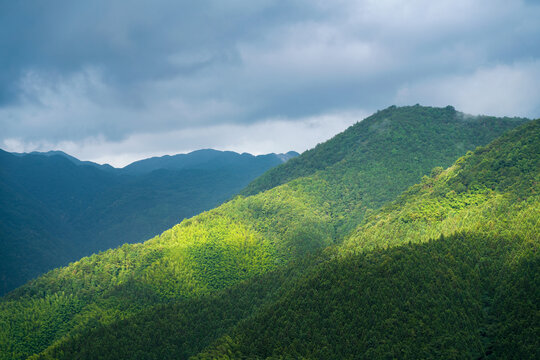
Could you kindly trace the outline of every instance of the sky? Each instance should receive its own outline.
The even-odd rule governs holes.
[[[17,152],[62,150],[79,158],[120,167],[142,158],[209,148],[257,154],[295,150],[300,152],[328,139],[377,110],[393,105],[453,106],[459,111],[475,114],[540,118],[540,1],[508,0],[372,0],[304,0],[273,1],[267,0],[188,1],[168,0],[16,1],[0,0],[0,149]]]

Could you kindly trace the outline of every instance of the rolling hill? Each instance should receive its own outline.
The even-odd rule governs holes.
[[[439,176],[446,172],[436,166],[448,167],[460,156],[480,145],[485,145],[506,131],[526,121],[521,119],[464,116],[451,107],[437,108],[414,106],[400,108],[392,107],[375,114],[337,136],[255,180],[240,196],[214,209],[184,221],[161,235],[142,244],[128,245],[83,259],[64,268],[56,269],[8,294],[0,303],[0,346],[6,358],[64,358],[89,358],[98,354],[103,358],[188,358],[207,348],[201,356],[258,356],[295,357],[300,354],[322,358],[331,348],[320,354],[312,352],[320,340],[307,338],[312,343],[305,343],[280,325],[290,314],[280,312],[283,304],[307,298],[318,299],[318,294],[310,293],[312,274],[326,274],[327,267],[336,276],[343,276],[353,284],[366,280],[335,271],[352,256],[363,256],[362,228],[379,214],[386,214],[389,208],[383,206],[426,175]],[[324,289],[354,295],[351,290],[329,280]],[[293,322],[294,326],[309,333],[303,322]],[[346,323],[347,313],[335,319]],[[316,309],[332,305],[324,303],[315,304]],[[307,313],[306,322],[318,320]],[[390,233],[380,240],[384,247]],[[469,194],[468,187],[463,190],[459,194]],[[274,308],[279,317],[270,316]],[[335,345],[347,348],[346,342]],[[320,290],[321,300],[326,293]]]

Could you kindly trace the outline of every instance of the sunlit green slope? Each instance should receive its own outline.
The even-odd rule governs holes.
[[[249,281],[290,266],[310,252],[337,243],[359,224],[367,209],[376,209],[415,182],[437,165],[448,166],[467,150],[486,143],[510,128],[522,123],[524,119],[469,118],[451,108],[428,108],[416,106],[401,108],[390,107],[355,125],[334,139],[299,157],[298,166],[308,171],[285,166],[285,175],[273,175],[279,185],[262,192],[253,190],[256,195],[237,198],[213,210],[184,221],[161,235],[142,244],[128,245],[83,259],[67,267],[54,270],[5,296],[0,303],[0,359],[21,359],[51,347],[51,351],[70,340],[117,323],[123,319],[134,319],[137,314],[149,316],[150,307],[195,304],[199,301],[217,301],[220,293],[244,284],[255,294],[253,307],[267,302],[264,297],[273,295],[263,288],[258,291]],[[179,346],[185,356],[192,355],[228,329],[222,322],[213,333],[195,346],[189,345],[197,336],[186,334],[185,345]],[[249,315],[254,309],[244,309],[235,317],[239,320]],[[317,163],[328,157],[322,165],[305,165]],[[272,284],[268,289],[276,288],[279,281]]]
[[[270,170],[254,181],[243,191],[243,195],[251,195],[295,179],[303,179],[308,178],[310,182],[306,191],[313,191],[317,197],[324,197],[330,206],[332,214],[336,219],[336,229],[339,236],[345,234],[357,225],[362,218],[366,209],[375,209],[392,200],[409,186],[418,182],[423,175],[428,175],[433,167],[448,167],[460,156],[480,145],[485,145],[509,129],[508,124],[514,121],[522,123],[522,119],[497,118],[482,116],[475,117],[458,112],[453,107],[439,108],[417,106],[401,107],[391,107],[376,113],[351,127],[341,134],[288,162]]]
[[[461,158],[447,170],[436,169],[419,184],[412,187],[391,204],[369,216],[343,244],[328,251],[329,260],[309,271],[283,295],[244,322],[197,358],[240,358],[379,359],[394,358],[405,359],[434,358],[457,359],[537,359],[540,355],[540,137],[540,120],[536,120]]]

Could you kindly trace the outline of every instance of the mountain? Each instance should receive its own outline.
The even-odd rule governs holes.
[[[219,151],[211,149],[204,149],[185,154],[179,154],[171,156],[154,157],[134,162],[121,169],[121,173],[134,174],[139,174],[146,173],[160,169],[176,170],[189,169],[211,170],[234,167],[240,170],[255,168],[261,168],[268,169],[299,155],[298,153],[292,151],[285,154],[271,154],[255,156],[247,153],[240,154],[229,151]]]
[[[450,166],[459,156],[500,136],[503,132],[527,121],[523,119],[464,116],[451,107],[437,108],[415,106],[383,110],[356,124],[341,134],[264,175],[249,186],[244,194],[212,210],[183,221],[161,235],[141,244],[128,245],[83,259],[64,268],[56,269],[8,294],[0,303],[0,354],[7,358],[24,358],[36,354],[35,358],[89,358],[98,354],[103,358],[186,358],[205,350],[211,357],[223,351],[267,355],[258,346],[267,337],[272,342],[275,334],[261,322],[249,322],[289,299],[289,293],[306,291],[300,299],[310,296],[309,289],[300,287],[309,276],[335,259],[345,257],[362,224],[371,219],[384,205],[426,175],[439,173],[440,169],[432,170],[436,166]],[[253,352],[245,351],[242,324],[252,324],[261,337],[251,334]],[[273,348],[276,356],[297,357],[286,349]]]
[[[538,293],[540,210],[540,120],[536,120],[459,159],[449,169],[436,168],[418,184],[405,191],[394,201],[368,216],[345,241],[316,256],[218,292],[187,301],[148,308],[134,316],[64,339],[37,358],[67,359],[71,357],[90,358],[97,353],[106,358],[188,358],[210,343],[209,347],[192,359],[318,358],[439,358],[536,359],[539,354],[539,338]]]
[[[170,157],[166,164],[154,159],[145,160],[132,164],[134,171],[79,160],[62,152],[54,151],[45,153],[11,154],[0,150],[0,244],[2,251],[0,258],[0,295],[55,267],[62,266],[81,257],[129,242],[143,241],[165,230],[183,219],[213,207],[230,198],[252,180],[268,169],[282,163],[284,159],[282,154],[272,154],[257,156],[209,150]],[[142,163],[153,164],[145,169],[138,166]],[[200,153],[212,155],[204,158]]]
[[[395,201],[369,216],[341,246],[336,247],[326,261],[307,272],[282,295],[232,330],[216,344],[196,358],[304,358],[317,359],[340,358],[414,358],[535,359],[540,357],[540,281],[540,238],[540,120],[536,120],[461,158],[447,170],[436,169],[420,183],[410,188]]]
[[[377,170],[381,167],[395,167],[402,163],[417,162],[416,166],[410,166],[415,172],[411,175],[415,177],[425,174],[424,165],[433,163],[442,166],[449,164],[447,154],[463,154],[481,144],[486,144],[512,126],[522,123],[524,119],[516,118],[495,118],[487,116],[473,116],[456,111],[452,106],[441,108],[425,107],[416,105],[398,108],[394,106],[380,111],[351,127],[346,131],[323,143],[285,164],[269,171],[251,183],[241,194],[248,196],[269,189],[300,177],[310,176],[335,164],[344,163],[357,166],[351,162],[375,162]],[[464,132],[467,128],[471,132]]]

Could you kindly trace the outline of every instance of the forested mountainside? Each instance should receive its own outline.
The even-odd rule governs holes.
[[[183,219],[209,209],[229,199],[255,178],[266,170],[283,162],[296,153],[256,156],[211,150],[201,150],[192,153],[144,160],[121,169],[79,160],[61,152],[12,154],[0,150],[0,295],[49,270],[93,253],[123,244],[143,241],[169,228]]]
[[[540,237],[540,120],[536,120],[461,158],[451,167],[444,171],[438,168],[390,204],[370,215],[342,245],[328,250],[327,261],[311,268],[282,295],[228,333],[196,359],[252,358],[361,358],[534,359],[540,358]]]
[[[521,118],[496,118],[488,116],[473,116],[456,111],[451,105],[445,108],[425,107],[417,105],[397,108],[393,106],[378,112],[351,127],[346,131],[319,145],[287,163],[270,170],[254,181],[242,191],[242,195],[252,195],[285,183],[296,178],[311,175],[318,171],[342,162],[350,166],[354,163],[371,162],[379,165],[371,169],[364,169],[365,177],[379,179],[384,168],[392,168],[401,163],[416,162],[415,166],[411,166],[410,177],[415,179],[425,174],[424,165],[435,163],[441,166],[450,165],[447,154],[463,154],[481,144],[486,144],[510,128],[525,121]],[[387,199],[394,196],[388,194]]]
[[[83,259],[67,267],[54,270],[5,296],[0,304],[0,355],[6,358],[24,358],[36,354],[35,358],[90,358],[97,353],[104,358],[185,358],[197,354],[223,335],[229,334],[208,352],[226,351],[247,352],[242,347],[242,326],[277,304],[287,300],[288,295],[304,282],[304,278],[326,264],[329,256],[346,258],[345,250],[317,251],[324,248],[340,249],[343,237],[348,237],[342,249],[350,249],[362,221],[370,221],[376,209],[419,180],[422,174],[429,174],[433,166],[449,166],[469,149],[487,140],[486,133],[494,137],[526,120],[463,116],[452,108],[414,107],[384,109],[338,136],[356,138],[348,142],[347,153],[319,167],[308,176],[293,175],[294,180],[249,197],[238,197],[213,210],[184,221],[161,235],[142,244],[128,245]],[[322,144],[308,154],[312,159],[320,149],[329,149]],[[461,146],[446,142],[450,139],[459,139]],[[253,354],[265,355],[254,347]],[[368,134],[357,130],[363,125]],[[334,146],[342,146],[334,137]]]
[[[509,133],[486,147],[468,154],[446,170],[438,168],[387,206],[371,214],[342,245],[337,245],[262,276],[258,276],[226,289],[184,301],[150,307],[131,317],[92,328],[65,338],[35,358],[42,359],[91,358],[99,353],[105,359],[149,358],[168,359],[188,358],[212,342],[210,346],[193,359],[298,358],[328,359],[333,358],[408,358],[537,359],[539,354],[539,308],[540,292],[538,251],[540,226],[540,188],[540,121],[538,120]],[[224,334],[216,341],[211,342],[219,334]]]

